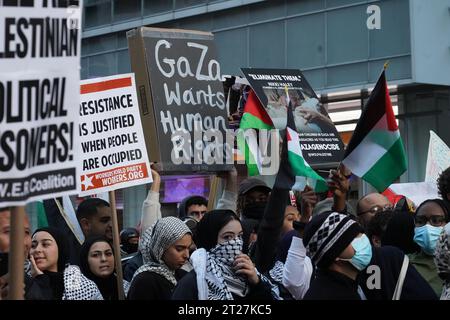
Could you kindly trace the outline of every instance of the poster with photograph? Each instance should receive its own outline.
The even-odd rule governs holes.
[[[241,68],[242,71],[272,120],[274,127],[281,130],[286,128],[287,114],[287,105],[290,104],[293,109],[294,119],[299,137],[303,154],[307,162],[312,165],[321,165],[338,163],[342,157],[344,146],[338,133],[324,106],[320,102],[318,97],[305,78],[301,71],[292,69],[265,69]],[[286,96],[286,88],[289,95],[289,97]]]

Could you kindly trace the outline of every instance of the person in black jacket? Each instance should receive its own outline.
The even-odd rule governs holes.
[[[186,262],[189,257],[189,249],[192,243],[192,237],[190,229],[179,219],[175,217],[166,217],[157,220],[153,227],[148,228],[143,234],[140,240],[139,249],[142,254],[144,264],[134,273],[128,295],[128,299],[133,300],[169,300],[180,275],[176,273]]]
[[[369,239],[363,233],[362,229],[357,222],[347,215],[332,211],[322,213],[315,216],[312,219],[305,227],[303,241],[305,245],[313,263],[317,268],[316,276],[312,281],[309,288],[304,297],[305,300],[360,300],[361,298],[358,292],[358,286],[357,277],[359,272],[368,266],[372,256],[372,251]]]
[[[214,210],[205,215],[198,224],[195,242],[198,248],[192,255],[191,259],[194,269],[179,281],[172,296],[172,300],[238,300],[260,299],[272,300],[271,287],[264,277],[260,276],[249,257],[242,253],[243,242],[242,237],[243,231],[238,217],[230,210]]]
[[[358,281],[367,300],[392,300],[395,289],[400,273],[405,255],[399,248],[388,246],[372,247],[372,258],[368,266],[377,266],[377,271],[366,269],[359,273]],[[400,297],[400,300],[436,300],[437,296],[427,281],[421,276],[413,265],[409,262]],[[379,286],[374,286],[374,282],[373,276],[380,276]]]

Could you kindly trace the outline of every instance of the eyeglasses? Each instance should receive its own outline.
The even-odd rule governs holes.
[[[358,216],[363,214],[368,213],[376,214],[376,213],[388,210],[391,210],[393,208],[392,205],[389,204],[384,206],[376,205],[370,208],[369,210],[360,212],[359,211]]]
[[[415,225],[418,227],[426,225],[428,222],[429,221],[432,226],[437,226],[435,227],[443,226],[445,223],[445,217],[441,215],[432,215],[429,217],[428,217],[424,215],[419,215],[421,216],[415,216]]]

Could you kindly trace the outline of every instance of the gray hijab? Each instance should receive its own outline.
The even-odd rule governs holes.
[[[164,252],[177,241],[187,234],[191,234],[190,230],[183,221],[175,217],[166,217],[157,220],[154,225],[146,230],[141,237],[139,243],[139,249],[142,254],[144,264],[137,270],[133,276],[133,279],[139,274],[146,271],[154,272],[164,277],[174,285],[178,284],[174,274],[174,270],[169,269],[168,267],[162,259]]]

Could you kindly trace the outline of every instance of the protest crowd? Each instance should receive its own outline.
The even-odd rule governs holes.
[[[437,192],[433,196],[415,203],[409,194],[389,194],[389,189],[407,170],[408,162],[391,102],[384,68],[362,111],[350,141],[344,145],[326,109],[300,70],[241,68],[245,78],[222,77],[211,33],[179,30],[174,31],[140,27],[127,33],[132,73],[79,81],[80,35],[76,29],[65,29],[66,19],[61,8],[47,8],[47,1],[38,10],[51,10],[53,16],[43,39],[33,31],[33,50],[25,45],[28,21],[17,17],[17,32],[8,26],[5,52],[0,52],[0,67],[9,67],[0,79],[0,300],[20,297],[26,300],[251,300],[450,300],[450,167],[441,168],[430,183]],[[192,193],[178,203],[176,216],[165,214],[160,201],[162,177],[172,174],[209,176],[222,187],[210,187],[208,197]],[[146,184],[146,198],[136,200],[141,208],[139,224],[118,230],[115,190]],[[224,162],[226,152],[207,157],[219,135],[232,128],[237,129],[230,146],[231,162]],[[12,218],[30,202],[37,203],[47,221],[32,229],[28,214],[19,221]],[[11,76],[15,68],[3,60],[17,55],[33,61],[38,71]],[[372,187],[372,191],[350,202],[351,183],[363,180]],[[273,148],[270,174],[264,174],[263,159],[269,146]],[[263,147],[255,132],[273,130],[272,140]],[[53,45],[51,25],[64,34],[65,43]],[[25,43],[12,51],[13,32]],[[12,236],[12,229],[23,229],[23,241]],[[240,164],[234,163],[236,153],[244,157]],[[255,133],[242,139],[238,132]],[[37,55],[35,44],[40,41],[40,51]],[[108,200],[98,195],[109,192]],[[1,14],[11,24],[15,21]]]
[[[245,179],[237,187],[236,170],[230,171],[225,177],[227,187],[213,210],[207,211],[207,199],[194,195],[186,199],[180,207],[177,217],[161,217],[158,188],[151,188],[142,204],[141,233],[131,227],[121,231],[121,252],[113,252],[111,232],[111,212],[109,202],[96,198],[88,198],[79,205],[76,214],[86,239],[82,246],[74,246],[58,228],[50,227],[31,230],[27,218],[23,244],[25,283],[24,289],[25,299],[49,300],[72,299],[118,300],[114,260],[124,256],[132,256],[122,262],[124,274],[123,287],[127,299],[170,300],[239,300],[364,299],[373,300],[408,299],[450,299],[449,265],[450,239],[449,209],[450,205],[450,167],[440,175],[437,182],[441,198],[426,200],[414,210],[403,197],[393,204],[383,194],[371,193],[359,199],[356,210],[349,208],[345,201],[349,185],[348,178],[339,171],[332,172],[329,181],[332,197],[323,199],[309,187],[295,195],[296,201],[291,201],[288,190],[275,186],[271,189],[263,181],[256,178]],[[8,235],[11,213],[10,208],[1,208],[0,213],[0,250],[8,253]],[[7,298],[8,276],[2,275],[2,298]],[[154,185],[159,183],[159,173],[152,169]],[[52,211],[51,204],[45,208]]]

